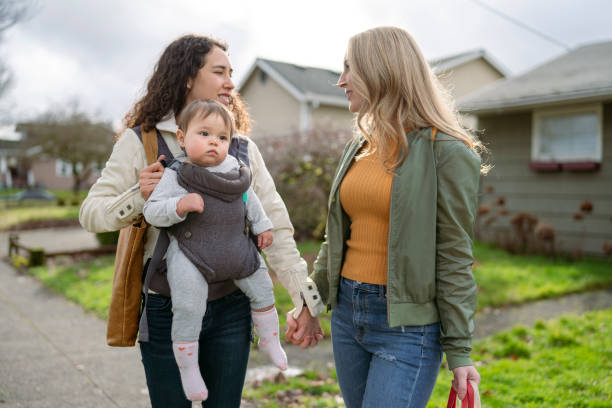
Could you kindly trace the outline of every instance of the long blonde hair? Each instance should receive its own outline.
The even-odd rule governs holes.
[[[443,88],[425,60],[416,42],[405,30],[394,27],[378,27],[357,34],[349,40],[346,58],[349,66],[354,91],[364,98],[364,102],[358,113],[356,125],[368,142],[366,154],[377,152],[388,170],[392,171],[402,164],[408,153],[408,144],[405,135],[406,129],[415,130],[432,126],[460,140],[477,153],[482,152],[484,148],[479,141],[460,125],[450,95]]]

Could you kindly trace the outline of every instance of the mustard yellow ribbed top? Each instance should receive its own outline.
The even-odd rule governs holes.
[[[387,281],[387,260],[390,206],[391,188],[393,176],[386,171],[377,155],[373,154],[361,158],[353,164],[346,174],[340,186],[340,198],[343,209],[351,219],[350,237],[347,241],[347,248],[341,276],[361,282],[386,285]]]

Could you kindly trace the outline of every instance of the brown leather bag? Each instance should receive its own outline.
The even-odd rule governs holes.
[[[134,346],[138,332],[141,303],[144,245],[146,234],[149,224],[141,216],[130,225],[121,229],[117,245],[114,267],[113,285],[107,324],[107,342],[108,346],[123,347]],[[156,129],[148,132],[142,132],[142,141],[146,155],[148,164],[154,163],[157,159],[158,147]]]

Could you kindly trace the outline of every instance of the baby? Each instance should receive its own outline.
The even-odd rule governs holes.
[[[271,222],[264,213],[260,202],[250,186],[250,169],[227,152],[234,132],[234,122],[231,113],[220,103],[210,100],[196,100],[187,105],[179,116],[177,138],[186,155],[182,155],[165,170],[161,179],[144,206],[143,213],[147,222],[156,227],[166,227],[170,237],[166,258],[173,307],[172,336],[174,354],[179,368],[184,391],[188,399],[193,401],[204,400],[209,396],[198,365],[198,343],[202,322],[206,309],[209,283],[231,279],[249,297],[252,313],[252,318],[259,336],[259,346],[281,370],[287,369],[287,357],[280,343],[278,315],[274,305],[273,285],[264,262],[248,232],[249,228],[257,237],[257,245],[261,250],[272,244],[273,239]]]

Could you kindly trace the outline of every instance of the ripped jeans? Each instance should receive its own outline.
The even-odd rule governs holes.
[[[339,385],[347,408],[370,408],[374,407],[403,408],[424,408],[429,400],[438,375],[442,358],[442,350],[440,342],[440,323],[421,326],[406,326],[389,328],[387,321],[386,286],[362,283],[341,277],[338,304],[332,313],[332,335],[333,351]]]

